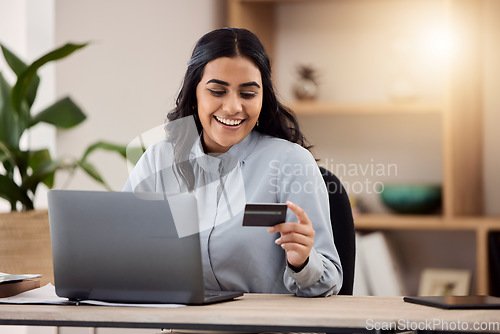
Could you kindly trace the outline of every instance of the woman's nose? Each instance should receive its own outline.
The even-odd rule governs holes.
[[[228,113],[231,114],[235,114],[242,111],[243,110],[241,101],[240,101],[239,97],[235,94],[228,94],[224,100],[223,106],[223,110]]]

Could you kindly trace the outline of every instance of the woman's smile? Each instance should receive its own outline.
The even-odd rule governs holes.
[[[239,119],[229,118],[222,116],[214,116],[215,119],[220,123],[226,126],[228,126],[232,128],[236,128],[240,125],[246,120],[242,119]]]

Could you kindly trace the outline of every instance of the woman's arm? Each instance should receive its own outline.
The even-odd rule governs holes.
[[[337,294],[342,284],[342,270],[339,257],[333,239],[333,233],[331,225],[328,195],[325,184],[315,160],[307,150],[295,147],[293,151],[282,155],[280,166],[279,181],[280,187],[279,202],[291,202],[296,205],[289,205],[290,210],[287,215],[287,222],[276,226],[275,232],[281,232],[277,242],[286,252],[288,264],[284,274],[284,283],[288,290],[298,296],[310,297]]]

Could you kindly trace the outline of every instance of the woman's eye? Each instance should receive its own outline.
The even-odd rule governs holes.
[[[209,91],[212,95],[217,96],[221,96],[225,94],[225,91],[221,90],[219,90],[209,89]]]
[[[246,99],[250,99],[256,96],[256,93],[254,92],[244,92],[240,93],[241,96]]]

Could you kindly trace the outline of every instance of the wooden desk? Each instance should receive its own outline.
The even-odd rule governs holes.
[[[390,329],[391,324],[396,329],[415,329],[410,326],[430,326],[423,329],[446,330],[443,324],[447,323],[450,330],[456,331],[465,329],[471,332],[493,332],[500,333],[500,310],[446,310],[407,303],[400,297],[368,297],[334,296],[326,298],[299,298],[289,295],[247,294],[234,301],[204,306],[192,306],[170,309],[162,309],[127,307],[73,306],[29,305],[0,305],[0,325],[29,325],[97,327],[162,328],[218,330],[263,331],[341,332],[354,329],[358,332],[364,332],[368,329]],[[491,328],[476,328],[477,324]],[[439,321],[441,326],[432,324]]]

